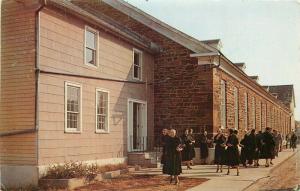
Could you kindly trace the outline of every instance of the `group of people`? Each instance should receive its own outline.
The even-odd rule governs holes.
[[[170,184],[174,181],[175,185],[179,183],[178,175],[182,174],[182,163],[186,163],[187,169],[192,169],[193,162],[193,158],[195,158],[195,145],[199,146],[200,150],[200,154],[201,164],[206,164],[206,160],[208,156],[209,145],[214,143],[215,147],[214,163],[218,166],[216,172],[223,172],[223,165],[227,165],[227,175],[230,174],[230,169],[236,169],[237,176],[239,176],[239,165],[241,164],[245,167],[253,166],[258,168],[260,159],[266,159],[265,167],[268,167],[273,164],[272,161],[282,149],[282,145],[283,141],[282,136],[279,132],[270,128],[266,128],[264,132],[260,131],[257,132],[253,129],[246,132],[242,140],[240,142],[238,136],[238,131],[233,129],[228,129],[226,133],[223,129],[219,129],[216,135],[211,139],[207,138],[207,133],[205,130],[199,137],[195,137],[193,133],[193,129],[186,129],[182,136],[178,136],[175,129],[163,129],[162,134],[162,144],[163,150],[161,160],[163,167],[163,173],[170,175]],[[295,149],[296,147],[297,137],[294,132],[292,132],[289,139],[291,148]]]

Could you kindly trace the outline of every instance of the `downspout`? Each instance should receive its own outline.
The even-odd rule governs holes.
[[[39,111],[38,108],[39,106],[38,101],[39,81],[39,76],[40,72],[39,67],[39,24],[40,20],[39,15],[40,11],[46,6],[47,0],[40,0],[40,4],[39,8],[35,11],[35,49],[36,47],[35,56],[35,121],[34,128],[30,129],[14,131],[12,132],[8,132],[0,133],[0,137],[11,136],[15,135],[31,133],[36,132],[39,128],[39,124],[38,115]]]

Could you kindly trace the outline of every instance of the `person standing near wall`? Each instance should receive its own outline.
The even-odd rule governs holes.
[[[201,164],[205,164],[203,165],[207,164],[206,161],[208,157],[208,145],[210,141],[208,140],[207,135],[207,131],[205,131],[200,135],[199,139],[200,153]]]
[[[271,133],[271,128],[267,127],[265,131],[262,135],[262,149],[261,158],[267,159],[266,160],[266,162],[265,167],[269,167],[270,163],[270,161],[273,157],[273,151],[275,146],[275,142]]]
[[[222,172],[224,162],[225,150],[225,146],[226,138],[223,133],[221,129],[222,128],[218,129],[217,135],[214,137],[215,149],[214,162],[217,166],[217,168],[216,172]]]
[[[181,161],[181,152],[183,149],[183,147],[180,138],[176,135],[176,131],[175,129],[171,129],[169,132],[170,139],[169,137],[166,146],[166,154],[165,163],[163,167],[163,173],[166,174],[170,175],[170,183],[172,183],[174,177],[175,183],[175,184],[179,184],[179,177],[178,177],[182,172]]]
[[[192,153],[193,155],[192,150],[192,146],[193,144],[191,139],[189,135],[189,129],[186,129],[184,134],[181,136],[181,140],[183,145],[183,149],[181,153],[182,153],[182,161],[186,163],[187,167],[187,169],[192,169],[191,166],[191,162],[193,158]]]
[[[295,131],[293,129],[291,136],[291,141],[290,142],[292,150],[293,148],[293,152],[294,152],[297,146],[297,138],[298,140],[296,133],[295,135]]]
[[[161,163],[163,165],[165,164],[166,152],[166,146],[168,141],[169,135],[169,130],[165,128],[162,131],[162,137],[161,135],[160,145],[162,146],[162,150]]]
[[[228,131],[229,135],[227,140],[226,143],[227,148],[226,151],[226,165],[228,165],[228,169],[227,174],[228,176],[230,173],[230,167],[238,169],[237,170],[237,176],[239,176],[239,156],[238,145],[239,143],[237,135],[235,135],[233,129],[229,129]]]
[[[191,128],[189,129],[189,133],[188,137],[190,140],[192,144],[191,145],[191,156],[192,160],[191,161],[191,165],[193,165],[193,158],[195,158],[195,138],[193,133],[193,129]]]

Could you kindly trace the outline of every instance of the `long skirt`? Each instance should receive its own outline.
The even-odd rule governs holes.
[[[215,153],[214,157],[215,155],[214,162],[216,164],[222,165],[226,162],[224,161],[225,159],[225,148],[218,145],[216,145],[215,149]]]
[[[173,175],[178,175],[182,173],[181,160],[181,153],[179,152],[174,153],[165,155],[165,163],[163,167],[163,172],[164,174]]]
[[[208,145],[205,143],[200,143],[200,158],[202,159],[206,159],[208,156]]]
[[[226,160],[226,165],[231,166],[235,166],[239,165],[240,161],[239,158],[239,154],[238,147],[236,146],[231,146],[233,147],[228,147],[226,151],[226,156],[225,154]]]

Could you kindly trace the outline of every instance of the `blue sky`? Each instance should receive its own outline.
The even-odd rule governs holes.
[[[214,39],[219,38],[223,44],[222,52],[233,62],[246,62],[246,73],[249,75],[258,75],[260,79],[259,83],[263,85],[271,85],[294,84],[296,99],[296,109],[295,113],[296,119],[300,120],[300,0],[289,1],[283,0],[279,1],[247,0],[146,0],[126,0],[130,3],[157,18],[182,31],[200,40]]]

